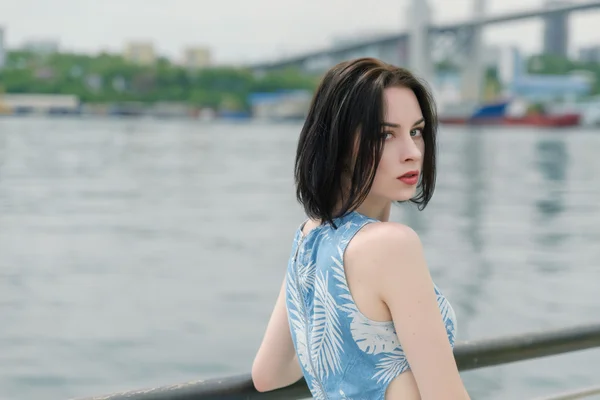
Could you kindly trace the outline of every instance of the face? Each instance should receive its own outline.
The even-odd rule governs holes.
[[[369,196],[378,199],[389,201],[406,201],[416,196],[417,186],[420,179],[425,146],[423,138],[424,122],[422,112],[415,94],[411,89],[400,87],[392,87],[384,90],[385,117],[382,132],[385,138],[382,155]]]

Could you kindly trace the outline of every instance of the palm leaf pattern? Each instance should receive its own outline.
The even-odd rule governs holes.
[[[343,291],[340,297],[347,301],[339,307],[347,313],[351,320],[350,327],[353,338],[359,348],[364,352],[368,354],[379,354],[385,352],[390,352],[399,346],[399,343],[392,323],[387,324],[374,324],[359,311],[355,304],[349,291],[343,267],[343,251],[338,245],[338,257],[332,257],[334,265],[331,268],[338,283],[337,287]]]
[[[314,373],[310,362],[308,350],[308,343],[306,335],[306,326],[304,317],[302,314],[303,312],[302,299],[295,284],[295,280],[291,271],[288,271],[286,282],[288,297],[291,303],[288,308],[288,316],[291,326],[294,331],[296,338],[296,349],[299,361],[308,374],[312,376]]]
[[[433,285],[435,286],[435,292],[437,296],[437,301],[446,329],[447,333],[451,346],[454,346],[455,342],[456,332],[456,324],[455,326],[456,317],[455,312],[446,298],[442,294],[439,290],[437,286]]]
[[[328,273],[317,275],[315,283],[314,310],[312,335],[311,340],[311,353],[314,363],[315,372],[318,377],[322,379],[326,378],[330,372],[335,373],[341,371],[340,351],[341,353],[343,344],[336,302],[328,289]]]
[[[361,313],[355,313],[352,319],[350,326],[352,336],[358,347],[364,352],[368,354],[378,354],[390,352],[399,347],[399,342],[397,338],[393,323],[385,324],[374,324]]]
[[[385,385],[389,384],[391,381],[409,366],[404,353],[400,348],[382,358],[376,366],[376,372],[373,377],[378,383],[382,383]]]
[[[316,264],[313,262],[309,262],[306,264],[298,263],[298,271],[297,273],[299,286],[303,293],[307,293],[310,288],[314,286],[316,269]]]
[[[313,397],[314,400],[327,400],[327,396],[324,390],[321,385],[311,385],[311,393]]]
[[[337,282],[337,288],[341,290],[339,297],[345,300],[346,302],[339,305],[340,309],[346,312],[351,316],[358,311],[349,292],[345,275],[342,262],[342,257],[343,257],[341,248],[338,245],[338,253],[340,254],[339,258],[333,256],[331,257],[334,264],[331,268],[334,278]]]

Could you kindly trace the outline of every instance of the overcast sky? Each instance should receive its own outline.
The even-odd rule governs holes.
[[[89,52],[104,50],[120,52],[127,40],[152,40],[159,52],[170,57],[179,57],[184,46],[195,45],[208,46],[216,63],[239,63],[271,59],[312,49],[326,47],[336,38],[381,32],[401,31],[407,25],[404,16],[408,0],[135,0],[0,0],[0,26],[4,26],[7,46],[15,48],[27,40],[38,39],[57,39],[62,49]],[[524,50],[535,51],[541,47],[542,24],[537,20],[517,22],[486,29],[485,42],[497,44],[517,44]],[[575,14],[571,19],[571,46],[576,47],[600,42],[598,27],[600,23],[600,10]],[[472,0],[429,0],[435,22],[447,22],[469,18]],[[488,0],[488,13],[492,14],[541,7],[543,0]]]

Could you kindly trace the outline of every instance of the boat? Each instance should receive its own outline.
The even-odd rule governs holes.
[[[524,125],[546,127],[561,127],[578,126],[581,122],[581,114],[575,113],[566,113],[568,114],[553,115],[535,114],[531,114],[520,117],[516,117],[508,116],[504,117],[504,125]]]
[[[582,113],[575,110],[565,111],[552,110],[546,107],[540,106],[533,110],[526,104],[518,100],[505,100],[478,106],[474,105],[463,104],[447,107],[440,113],[439,119],[440,123],[455,125],[487,125],[520,126],[559,127],[579,126],[582,122]]]
[[[567,127],[580,125],[582,120],[582,114],[580,110],[566,108],[557,103],[532,104],[523,99],[514,99],[511,103],[507,110],[504,120],[504,125],[517,125],[547,127]]]
[[[494,125],[502,123],[510,101],[499,101],[497,102],[480,105],[468,103],[461,103],[453,105],[446,105],[441,111],[439,117],[439,121],[444,124],[464,125],[475,124],[479,124]]]

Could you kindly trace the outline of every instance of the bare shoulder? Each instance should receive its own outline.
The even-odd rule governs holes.
[[[430,295],[433,291],[433,283],[425,258],[422,243],[417,233],[411,228],[402,224],[391,222],[383,222],[366,225],[350,243],[346,251],[346,261],[363,272],[363,275],[369,275],[372,288],[378,293],[378,297],[385,303],[392,301],[392,297],[396,297],[399,289],[406,293]]]
[[[373,267],[379,270],[389,268],[397,268],[404,264],[409,265],[414,265],[414,263],[401,261],[413,261],[417,258],[423,258],[423,250],[421,241],[417,233],[411,228],[403,224],[392,222],[378,222],[367,225],[359,231],[350,243],[346,251],[346,259]]]

